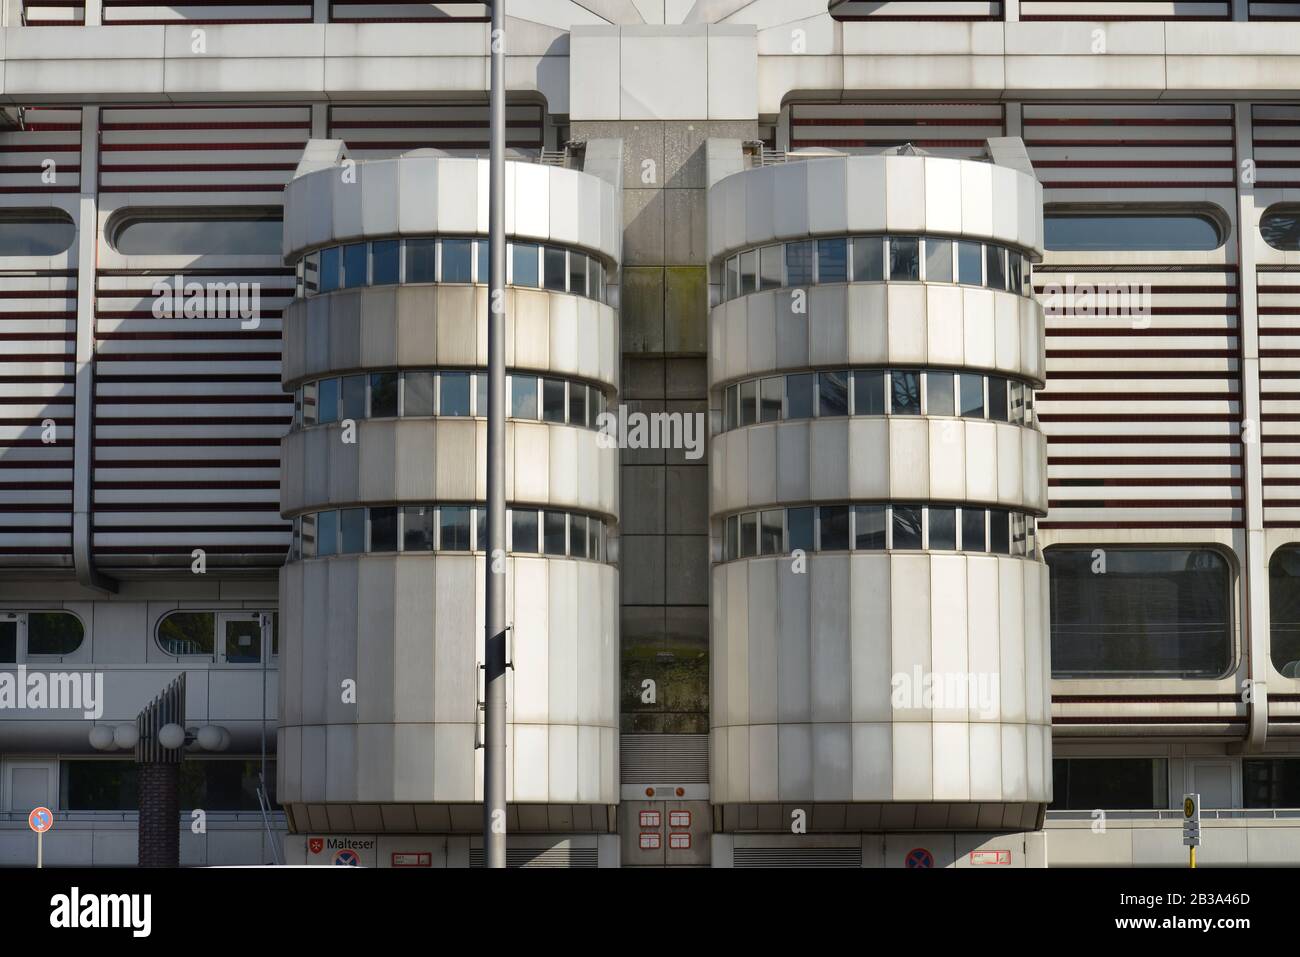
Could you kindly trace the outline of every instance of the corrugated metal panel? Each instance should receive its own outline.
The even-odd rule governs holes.
[[[168,4],[145,2],[138,0],[103,0],[103,20],[106,25],[189,23],[311,23],[313,18],[312,3],[307,0],[261,0],[241,3],[236,0],[201,0],[180,4]]]
[[[738,868],[862,868],[862,852],[860,847],[808,848],[797,847],[735,847],[733,851],[733,867]]]
[[[506,858],[508,868],[596,868],[598,864],[598,850],[594,847],[571,847],[566,844],[545,849],[527,848],[508,848]],[[484,851],[480,848],[470,848],[469,853],[469,864],[471,868],[484,868]]]
[[[790,149],[818,147],[877,150],[908,143],[938,155],[969,158],[984,156],[986,139],[1004,135],[1005,123],[1004,106],[998,103],[915,103],[809,104],[799,103],[790,107]]]
[[[83,0],[44,0],[44,2],[32,2],[24,0],[22,7],[22,23],[27,26],[80,25],[84,23],[85,12]]]
[[[180,270],[166,257],[154,269],[132,256],[132,269],[98,269],[96,314],[97,366],[94,426],[94,549],[98,563],[113,568],[189,563],[191,549],[204,548],[209,564],[275,566],[283,562],[290,527],[278,516],[279,442],[291,423],[291,399],[280,390],[281,314],[293,295],[293,275],[273,254],[251,265],[205,266],[202,256]],[[254,107],[116,108],[103,110],[102,178],[105,194],[130,191],[133,206],[214,208],[277,206],[310,131],[309,107]],[[187,282],[258,283],[262,302],[258,327],[244,329],[238,319],[154,318],[153,283],[178,271]]]
[[[1043,20],[1226,20],[1231,19],[1231,0],[1211,0],[1207,2],[1190,2],[1186,0],[1020,0],[1020,19],[1024,21]]]
[[[620,759],[621,781],[625,784],[679,785],[708,783],[709,735],[654,734],[640,735],[624,734],[620,738]]]
[[[924,0],[920,2],[903,0],[889,0],[885,2],[861,0],[842,0],[830,6],[830,14],[837,20],[975,20],[1001,19],[1003,13],[1001,0]]]
[[[359,160],[386,158],[419,148],[433,147],[457,154],[486,154],[488,147],[489,123],[488,105],[484,102],[449,105],[335,106],[329,110],[329,136],[346,141],[352,158]],[[544,144],[543,133],[544,110],[539,104],[509,105],[507,112],[507,147],[541,151]]]
[[[1024,105],[1023,110],[1024,140],[1040,180],[1048,192],[1044,202],[1053,202],[1052,189],[1088,189],[1235,188],[1232,105],[1224,104],[1089,104],[1057,103]],[[1147,201],[1159,201],[1162,197],[1154,196]]]
[[[330,0],[330,18],[332,22],[481,22],[490,20],[490,3],[473,0],[440,0],[436,2],[391,2],[387,0]],[[510,10],[512,14],[519,15],[515,10]]]
[[[1257,188],[1300,187],[1300,107],[1293,105],[1257,104],[1252,106],[1252,156],[1255,162]]]
[[[1260,329],[1260,384],[1263,420],[1260,428],[1265,526],[1300,526],[1300,269],[1283,271],[1261,271],[1256,278]]]

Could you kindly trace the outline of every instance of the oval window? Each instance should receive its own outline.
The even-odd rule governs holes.
[[[157,633],[160,646],[169,654],[177,656],[199,655],[210,656],[214,653],[216,629],[216,615],[212,612],[175,612],[164,617],[159,623]]]
[[[75,615],[65,612],[32,612],[27,615],[27,651],[29,655],[65,656],[74,652],[80,647],[84,638],[84,625]]]
[[[1280,207],[1265,212],[1260,221],[1260,232],[1265,242],[1273,248],[1286,251],[1291,250],[1300,250],[1300,207]]]
[[[57,255],[67,250],[72,246],[76,233],[76,228],[70,216],[61,210],[48,209],[40,210],[12,210],[0,210],[0,256],[32,256],[41,257]]]
[[[1270,652],[1275,669],[1285,677],[1300,679],[1300,546],[1290,545],[1278,549],[1271,560],[1269,568],[1270,588]]]
[[[1117,211],[1049,210],[1044,214],[1044,235],[1045,249],[1053,251],[1202,251],[1217,249],[1224,242],[1224,235],[1217,220],[1205,213],[1171,211],[1147,213]]]
[[[200,210],[158,211],[128,211],[110,232],[112,244],[121,254],[133,255],[280,255],[282,239],[282,213],[270,209],[206,214]]]

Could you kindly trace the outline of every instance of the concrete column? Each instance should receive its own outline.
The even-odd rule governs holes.
[[[103,4],[102,0],[85,0],[84,5],[84,24],[87,26],[98,26],[103,24]]]

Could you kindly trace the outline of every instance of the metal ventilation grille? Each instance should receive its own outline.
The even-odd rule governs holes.
[[[507,868],[596,868],[598,864],[597,848],[591,847],[575,848],[564,846],[547,848],[511,848],[507,850]],[[480,848],[471,848],[469,852],[470,868],[484,868],[484,851]]]
[[[810,848],[788,848],[736,847],[733,852],[733,864],[735,868],[860,868],[862,864],[862,853],[860,847]]]
[[[704,784],[708,782],[709,754],[709,735],[624,735],[620,739],[621,782],[627,784]]]

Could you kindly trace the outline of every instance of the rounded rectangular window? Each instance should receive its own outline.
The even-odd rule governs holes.
[[[177,656],[212,656],[215,650],[216,616],[214,612],[174,612],[166,616],[159,622],[157,633],[159,644],[166,653]]]
[[[29,210],[11,209],[0,212],[0,256],[11,257],[47,257],[57,255],[71,248],[76,236],[76,227],[70,216],[61,210]]]
[[[221,212],[205,215],[188,210],[129,210],[116,216],[109,228],[110,241],[118,252],[127,255],[215,255],[241,256],[262,255],[280,257],[282,250],[282,217],[279,210]]]
[[[1218,678],[1227,673],[1233,661],[1231,570],[1224,556],[1209,549],[1106,547],[1053,547],[1045,555],[1050,574],[1051,652],[1053,678]]]
[[[1278,549],[1274,554],[1269,564],[1270,594],[1270,652],[1275,669],[1286,678],[1300,679],[1300,546],[1289,545]]]
[[[1182,251],[1213,250],[1222,245],[1225,238],[1216,220],[1204,213],[1171,211],[1149,212],[1066,210],[1048,210],[1044,216],[1044,244],[1046,249],[1054,251]]]
[[[80,619],[72,614],[64,612],[32,612],[27,615],[27,655],[63,656],[74,653],[80,646],[84,638],[84,627]]]

